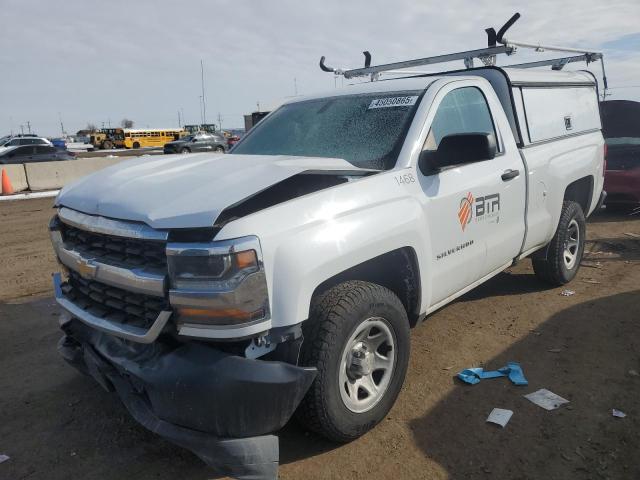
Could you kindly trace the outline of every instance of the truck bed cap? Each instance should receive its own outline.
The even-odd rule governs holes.
[[[582,71],[564,71],[538,70],[518,68],[510,68],[506,67],[502,69],[513,85],[534,84],[544,84],[565,85],[569,84],[594,85],[595,79],[591,73]]]

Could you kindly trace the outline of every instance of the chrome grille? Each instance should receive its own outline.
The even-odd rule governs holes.
[[[167,265],[165,249],[167,244],[163,241],[158,241],[134,238],[128,238],[86,231],[67,224],[61,223],[61,229],[62,237],[66,248],[107,263],[133,268],[144,268],[154,270],[166,271]]]
[[[155,321],[162,310],[167,310],[168,306],[165,299],[142,294],[136,294],[95,281],[82,278],[77,272],[70,271],[68,281],[61,286],[63,292],[67,298],[80,308],[97,317],[116,322],[147,328]]]

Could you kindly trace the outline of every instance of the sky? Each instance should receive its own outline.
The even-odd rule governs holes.
[[[2,0],[0,13],[0,136],[31,126],[32,131],[48,136],[61,135],[60,120],[69,134],[90,124],[118,126],[123,118],[133,119],[136,127],[164,128],[178,126],[178,111],[184,123],[201,123],[201,59],[203,63],[207,123],[218,123],[219,115],[223,128],[243,127],[243,114],[272,108],[288,98],[336,88],[350,82],[319,70],[318,59],[324,54],[330,66],[351,68],[363,65],[362,50],[370,50],[376,64],[486,47],[485,28],[492,26],[497,29],[516,11],[523,15],[506,36],[519,40],[603,50],[612,99],[640,99],[640,0],[540,0],[520,1],[458,0],[354,1],[246,0],[192,0],[188,3],[159,0],[100,1],[88,0]],[[551,58],[562,54],[532,53],[521,50],[501,64]],[[591,69],[600,75],[599,62]],[[461,62],[443,67],[461,68]],[[566,69],[582,69],[582,64]]]

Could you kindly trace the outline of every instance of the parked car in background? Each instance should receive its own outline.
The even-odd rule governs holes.
[[[601,110],[603,126],[603,132],[608,150],[607,155],[607,165],[605,175],[605,189],[607,193],[607,198],[605,203],[608,207],[631,208],[640,206],[640,102],[624,100],[601,101]]]
[[[65,139],[63,138],[52,138],[51,141],[52,145],[57,148],[62,150],[66,150],[67,148],[67,144]]]
[[[0,164],[12,164],[38,162],[70,160],[76,159],[74,154],[65,150],[61,150],[51,145],[20,145],[0,148]]]
[[[4,147],[26,145],[47,145],[52,146],[51,142],[45,138],[33,136],[26,136],[14,136],[4,137],[0,142],[0,146]]]
[[[228,149],[230,149],[239,141],[241,137],[237,135],[234,135],[227,137],[227,143]]]
[[[183,138],[164,144],[164,154],[199,152],[209,152],[213,151],[221,153],[226,152],[228,148],[227,144],[227,140],[223,135],[218,133],[214,134],[203,132],[187,136]]]

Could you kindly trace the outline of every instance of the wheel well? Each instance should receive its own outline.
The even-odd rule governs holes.
[[[585,216],[587,216],[590,207],[593,191],[594,180],[592,176],[587,176],[575,181],[568,185],[565,191],[564,198],[565,201],[576,201],[581,207]]]
[[[420,299],[421,293],[419,269],[416,254],[412,247],[403,247],[373,258],[350,268],[322,282],[314,291],[313,297],[326,291],[336,285],[351,280],[359,280],[374,283],[386,287],[399,297],[406,310],[411,327],[415,326],[420,316]]]

